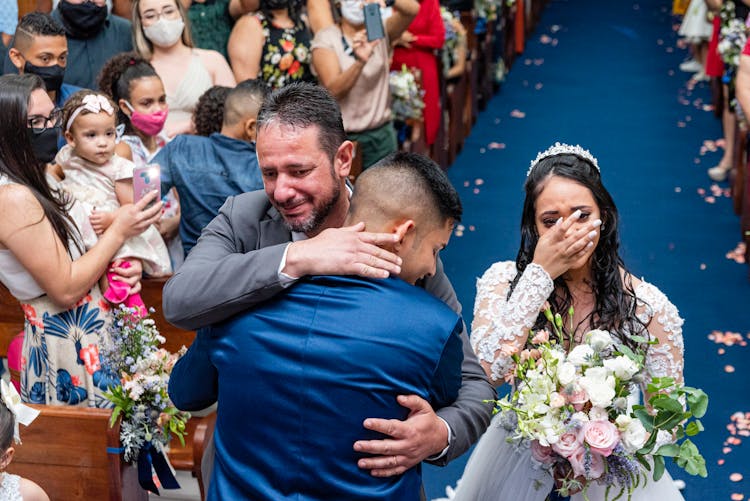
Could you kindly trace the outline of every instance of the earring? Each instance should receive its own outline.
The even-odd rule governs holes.
[[[600,227],[600,230],[603,231],[606,229],[605,223],[604,225],[603,223]]]

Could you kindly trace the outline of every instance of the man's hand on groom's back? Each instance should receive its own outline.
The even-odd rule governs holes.
[[[399,404],[410,409],[410,413],[405,421],[390,419],[369,418],[364,421],[364,428],[380,432],[390,437],[380,440],[358,441],[354,443],[354,451],[373,454],[373,457],[359,459],[358,464],[359,468],[371,470],[372,476],[385,477],[399,475],[428,458],[439,454],[448,446],[448,429],[446,424],[437,416],[428,402],[417,395],[400,395],[398,399]]]

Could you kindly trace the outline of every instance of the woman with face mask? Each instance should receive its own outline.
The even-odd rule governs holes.
[[[314,81],[310,67],[311,58],[310,51],[311,36],[305,19],[300,14],[297,0],[260,0],[261,11],[253,15],[248,15],[238,20],[229,39],[228,51],[236,79],[240,80],[260,78],[275,89],[295,81]]]
[[[81,206],[44,172],[48,158],[38,155],[47,151],[38,144],[57,137],[60,127],[60,111],[55,108],[38,76],[27,74],[0,76],[0,214],[0,281],[21,304],[25,318],[24,339],[22,351],[24,363],[21,372],[21,399],[31,403],[93,407],[108,405],[103,395],[112,380],[112,375],[97,367],[82,363],[83,351],[96,349],[102,339],[108,335],[107,327],[112,321],[111,307],[104,301],[97,282],[107,271],[114,255],[128,238],[138,235],[159,219],[162,206],[160,202],[147,209],[146,205],[154,200],[156,193],[149,194],[136,204],[127,204],[118,209],[109,228],[97,240]],[[139,265],[128,270],[114,267],[132,294],[139,291],[141,269]]]
[[[121,54],[112,58],[104,67],[99,75],[98,86],[101,91],[109,96],[118,106],[118,141],[114,154],[132,161],[136,167],[142,167],[149,163],[168,141],[163,129],[169,112],[163,83],[150,63],[133,52]],[[157,227],[168,248],[173,269],[177,268],[184,259],[183,247],[178,234],[180,215],[180,204],[174,189],[164,195],[165,210]],[[103,222],[107,224],[110,216],[102,215]]]
[[[365,28],[364,2],[360,0],[341,0],[339,6],[341,17],[338,23],[326,27],[317,32],[312,43],[312,56],[313,68],[320,81],[337,99],[341,107],[344,124],[349,140],[357,141],[363,155],[363,167],[368,167],[398,148],[390,113],[389,69],[392,42],[400,37],[419,10],[419,3],[415,0],[396,0],[392,4],[392,14],[383,21],[385,36],[369,42]]]
[[[185,11],[181,3],[174,0],[134,0],[133,5],[133,37],[136,52],[154,67],[165,87],[169,112],[164,130],[169,137],[182,133],[193,133],[191,114],[201,94],[213,85],[221,85],[233,87],[236,83],[231,70],[225,59],[218,52],[194,48]]]

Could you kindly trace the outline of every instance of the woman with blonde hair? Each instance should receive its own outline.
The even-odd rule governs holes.
[[[135,50],[152,64],[165,86],[169,108],[169,115],[164,129],[170,137],[180,133],[189,133],[193,131],[191,116],[199,98],[206,90],[214,85],[221,85],[233,87],[236,83],[230,67],[222,55],[215,51],[195,48],[192,39],[189,24],[185,10],[180,1],[173,0],[133,0],[133,38]]]

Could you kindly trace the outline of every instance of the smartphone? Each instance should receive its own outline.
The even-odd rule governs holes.
[[[378,3],[367,3],[364,7],[364,17],[367,36],[368,41],[374,41],[385,37],[385,35],[382,18],[381,19],[380,4]]]
[[[146,195],[152,191],[156,190],[159,194],[149,205],[150,206],[159,201],[161,197],[160,174],[160,166],[157,164],[150,164],[133,170],[133,185],[134,193],[133,200],[135,204]]]

